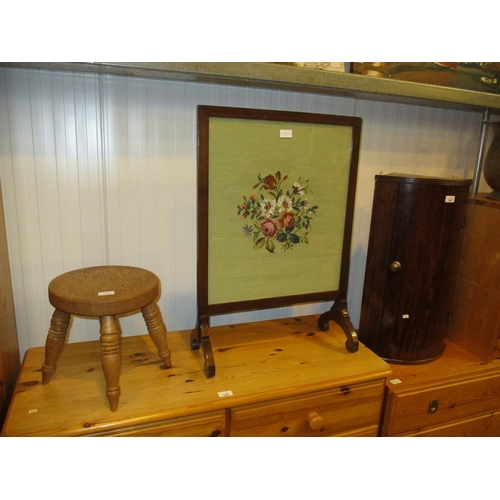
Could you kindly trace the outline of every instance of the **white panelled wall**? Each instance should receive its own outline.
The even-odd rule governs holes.
[[[159,304],[168,330],[193,329],[196,319],[196,108],[198,104],[257,108],[358,116],[363,119],[362,138],[354,221],[348,303],[352,321],[357,327],[359,319],[375,174],[393,172],[452,177],[472,177],[477,153],[481,120],[480,113],[447,110],[302,93],[116,76],[0,68],[0,166],[20,349],[22,354],[30,347],[43,346],[53,310],[48,301],[47,288],[51,279],[64,272],[81,267],[109,264],[131,265],[147,268],[158,275],[163,284]],[[213,325],[324,312],[332,303],[320,303],[214,317]],[[70,342],[98,339],[98,321],[75,318],[72,325]],[[123,335],[144,334],[145,330],[141,314],[120,318]]]

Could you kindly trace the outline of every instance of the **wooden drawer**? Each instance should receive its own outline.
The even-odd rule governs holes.
[[[384,435],[394,435],[412,431],[419,431],[426,427],[430,427],[488,411],[500,409],[500,377],[498,372],[492,372],[454,379],[442,383],[418,388],[412,387],[405,391],[393,391],[388,394],[386,410],[384,418]],[[431,405],[435,405],[435,410],[431,411]]]
[[[457,420],[452,422],[425,428],[417,431],[400,434],[398,436],[444,437],[496,437],[500,436],[500,410],[499,410]]]
[[[267,436],[271,437],[284,436],[377,436],[384,388],[386,383],[382,380],[350,386],[343,386],[337,389],[313,393],[307,396],[293,397],[270,403],[250,405],[233,409],[231,413],[230,436]],[[308,424],[308,418],[313,420]]]
[[[208,414],[175,419],[121,429],[103,433],[93,434],[99,436],[121,436],[144,437],[212,437],[225,436],[225,411],[221,411]]]

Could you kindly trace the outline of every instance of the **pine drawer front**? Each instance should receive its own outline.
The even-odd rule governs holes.
[[[143,437],[216,437],[226,435],[225,428],[226,419],[224,409],[223,411],[189,417],[180,418],[169,420],[127,428],[123,428],[116,431],[96,434],[98,436],[120,436]]]
[[[465,417],[500,408],[500,377],[497,373],[489,376],[485,374],[479,378],[453,381],[437,386],[411,390],[407,392],[393,392],[389,394],[383,435],[393,435],[423,428],[429,426],[433,426]]]
[[[230,436],[274,437],[283,436],[377,436],[384,388],[384,381],[380,380],[323,391],[304,396],[293,397],[272,402],[245,406],[231,410]]]
[[[425,428],[416,431],[400,434],[398,436],[442,437],[496,437],[500,436],[500,410],[468,417],[439,425]]]

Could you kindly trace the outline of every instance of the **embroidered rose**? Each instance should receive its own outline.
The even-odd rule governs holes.
[[[268,217],[267,217],[260,221],[260,228],[263,235],[270,238],[273,238],[276,234],[279,228],[277,221]]]
[[[295,223],[295,214],[292,212],[282,212],[279,219],[280,225],[280,226],[288,229],[292,229],[294,227]]]

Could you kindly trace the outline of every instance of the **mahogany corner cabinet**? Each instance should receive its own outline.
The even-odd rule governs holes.
[[[450,283],[458,265],[458,253],[471,180],[390,174],[376,176],[359,331],[359,339],[369,348],[385,360],[394,363],[412,364],[429,362],[439,357],[445,348],[446,326],[450,303]]]

